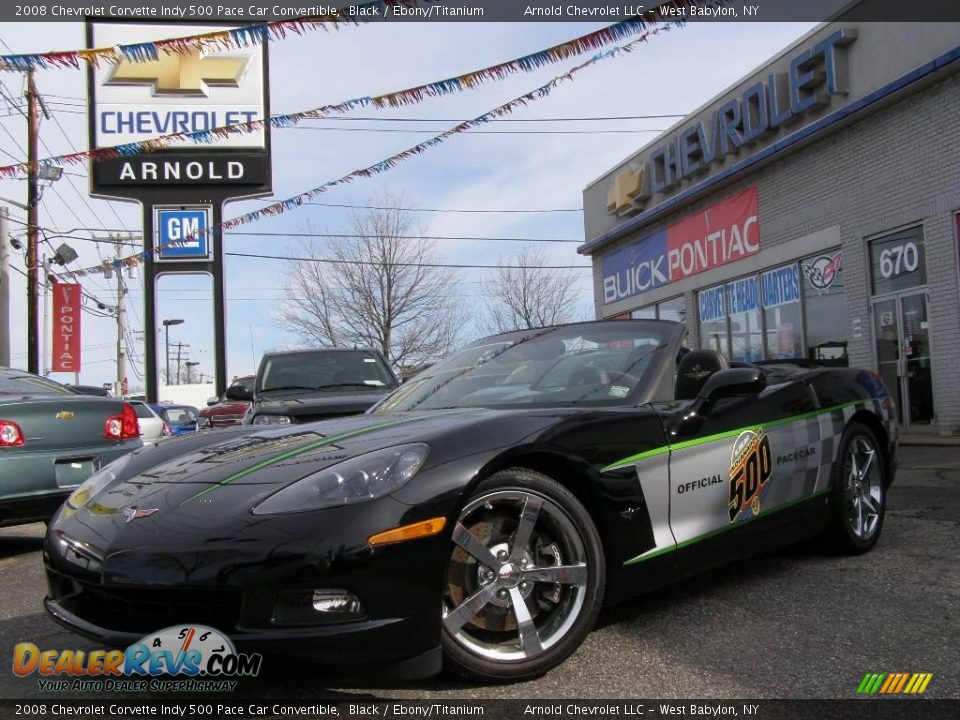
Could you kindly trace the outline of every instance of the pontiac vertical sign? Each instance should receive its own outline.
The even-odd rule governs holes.
[[[81,368],[81,288],[80,284],[56,283],[53,287],[53,314],[52,371],[78,373]]]

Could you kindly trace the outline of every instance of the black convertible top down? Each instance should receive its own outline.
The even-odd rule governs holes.
[[[310,655],[340,663],[395,662],[410,672],[434,673],[442,662],[461,673],[486,679],[515,679],[541,674],[567,657],[588,633],[601,606],[650,589],[677,577],[805,537],[818,537],[831,550],[862,553],[874,544],[882,527],[885,492],[894,475],[897,432],[891,400],[880,378],[870,370],[779,365],[733,367],[712,351],[682,352],[683,325],[662,321],[596,321],[503,334],[477,341],[402,385],[363,415],[282,427],[246,427],[176,438],[112,464],[75,492],[51,524],[46,541],[50,615],[81,634],[115,644],[130,643],[167,625],[206,623],[226,633],[239,646]]]

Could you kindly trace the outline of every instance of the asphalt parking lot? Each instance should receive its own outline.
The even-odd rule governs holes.
[[[571,660],[536,681],[503,686],[472,686],[445,677],[385,687],[376,677],[342,676],[333,669],[291,659],[267,658],[261,677],[242,681],[235,696],[249,699],[384,698],[411,699],[468,698],[850,698],[866,672],[930,672],[934,675],[925,695],[942,698],[960,698],[960,496],[960,447],[902,447],[900,473],[890,494],[884,535],[871,554],[853,558],[826,557],[795,548],[779,551],[682,583],[603,612],[597,628]],[[0,530],[0,698],[53,698],[38,690],[36,678],[17,679],[10,670],[14,644],[28,640],[43,648],[95,648],[93,644],[68,632],[46,618],[41,609],[44,586],[41,558],[42,524]]]

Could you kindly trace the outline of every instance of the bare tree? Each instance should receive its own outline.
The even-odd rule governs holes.
[[[385,195],[372,204],[386,208],[354,212],[348,232],[323,243],[312,237],[302,243],[302,255],[312,259],[326,259],[334,262],[290,261],[286,264],[284,305],[275,313],[276,320],[303,340],[327,346],[363,346],[381,350],[394,366],[404,369],[436,361],[457,343],[459,332],[466,319],[465,311],[458,297],[459,278],[455,273],[424,265],[438,262],[434,242],[421,237],[425,232],[416,226],[414,212],[403,210],[400,198]]]
[[[576,278],[570,270],[544,268],[547,263],[544,251],[527,246],[515,256],[499,259],[497,268],[487,280],[484,293],[486,314],[483,324],[488,333],[547,326],[570,321],[574,318],[577,303]]]

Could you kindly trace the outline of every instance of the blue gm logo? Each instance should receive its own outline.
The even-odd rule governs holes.
[[[34,643],[20,643],[15,646],[13,668],[16,676],[25,677],[35,672],[43,678],[59,677],[93,679],[170,676],[205,677],[256,676],[260,670],[263,657],[259,654],[240,654],[230,639],[214,628],[200,625],[173,626],[147,636],[123,650],[40,650]],[[54,690],[67,689],[62,687],[49,687]]]
[[[159,248],[158,257],[159,261],[174,260],[202,261],[209,259],[211,254],[209,208],[199,209],[156,209],[155,223]]]

